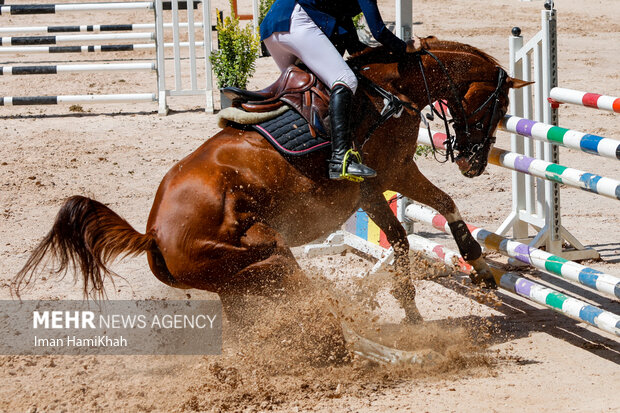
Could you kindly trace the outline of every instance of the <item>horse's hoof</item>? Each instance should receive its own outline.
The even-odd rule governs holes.
[[[470,278],[472,282],[477,285],[482,284],[483,287],[489,289],[497,289],[498,287],[496,282],[491,271],[484,269],[486,270],[478,271],[470,274]]]
[[[477,285],[482,284],[484,288],[493,289],[497,289],[498,287],[493,273],[491,269],[481,256],[478,259],[469,263],[474,267],[475,271],[470,274],[470,278],[473,283]]]

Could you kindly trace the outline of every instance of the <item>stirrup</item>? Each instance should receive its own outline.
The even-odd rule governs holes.
[[[343,179],[358,183],[364,181],[363,177],[352,175],[347,172],[347,169],[349,158],[352,154],[356,158],[358,163],[362,163],[361,155],[356,151],[349,149],[345,154],[343,158],[342,165],[342,169],[340,177]]]

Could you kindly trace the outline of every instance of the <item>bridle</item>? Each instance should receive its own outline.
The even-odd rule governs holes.
[[[495,137],[491,136],[494,123],[503,115],[500,111],[500,96],[508,98],[507,93],[503,90],[503,86],[508,76],[505,70],[498,66],[498,76],[495,90],[482,104],[468,116],[466,112],[456,86],[446,67],[436,55],[426,49],[422,49],[413,53],[416,61],[420,68],[429,105],[432,112],[424,116],[420,109],[405,101],[375,83],[362,74],[368,67],[359,69],[353,68],[357,75],[360,82],[383,98],[384,106],[380,115],[380,119],[368,130],[362,145],[368,141],[375,130],[392,117],[399,117],[405,107],[419,115],[426,127],[431,142],[433,142],[429,121],[433,121],[435,115],[443,121],[447,138],[444,143],[445,149],[445,159],[439,162],[445,162],[449,159],[453,162],[455,161],[454,152],[458,151],[460,156],[468,155],[468,162],[473,164],[483,162],[488,148],[495,142]],[[451,120],[444,110],[444,105],[438,105],[441,112],[432,105],[433,100],[422,60],[422,55],[428,55],[437,62],[447,79],[456,107],[449,108],[451,113],[456,113]],[[486,118],[488,118],[483,141],[465,147],[458,141],[456,135],[452,135],[449,125],[453,123],[456,129],[464,128],[465,142],[470,142],[471,134],[469,127],[469,120],[490,105],[492,105],[491,109],[484,118],[476,122],[475,129],[483,130]],[[433,152],[438,153],[437,148],[433,145]]]

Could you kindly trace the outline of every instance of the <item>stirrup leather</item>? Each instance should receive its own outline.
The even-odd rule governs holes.
[[[342,165],[342,169],[340,177],[347,180],[354,182],[363,182],[365,178],[353,175],[352,175],[347,172],[347,166],[351,155],[355,157],[358,163],[362,163],[361,155],[356,151],[349,149],[345,154],[343,158]]]

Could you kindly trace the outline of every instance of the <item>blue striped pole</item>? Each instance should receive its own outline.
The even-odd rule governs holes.
[[[515,241],[478,227],[467,225],[473,237],[484,247],[515,259],[550,273],[608,295],[620,300],[620,278],[579,264],[519,242]],[[416,204],[410,204],[406,209],[405,215],[409,218],[431,225],[435,228],[446,233],[451,233],[446,219],[435,211],[427,207]]]
[[[589,153],[613,159],[620,159],[620,141],[595,135],[550,125],[544,123],[522,118],[515,116],[507,115],[500,123],[499,127],[505,131],[517,134],[534,139],[583,151]]]
[[[488,160],[492,164],[547,180],[556,182],[615,199],[620,199],[620,181],[557,164],[526,156],[494,147],[491,149]],[[446,134],[438,132],[431,132],[434,145],[438,148],[445,149],[443,143],[446,139]],[[418,143],[429,146],[431,145],[431,139],[429,138],[427,129],[420,128],[419,134]]]
[[[497,285],[502,288],[565,315],[578,321],[583,322],[620,337],[620,316],[596,307],[576,298],[570,297],[558,291],[540,284],[514,273],[506,273],[493,267],[492,269]],[[431,259],[440,260],[452,267],[454,257],[463,260],[459,254],[445,247],[419,236],[413,234],[408,236],[411,249],[422,252]],[[467,274],[471,273],[469,269],[461,267],[461,271]]]

